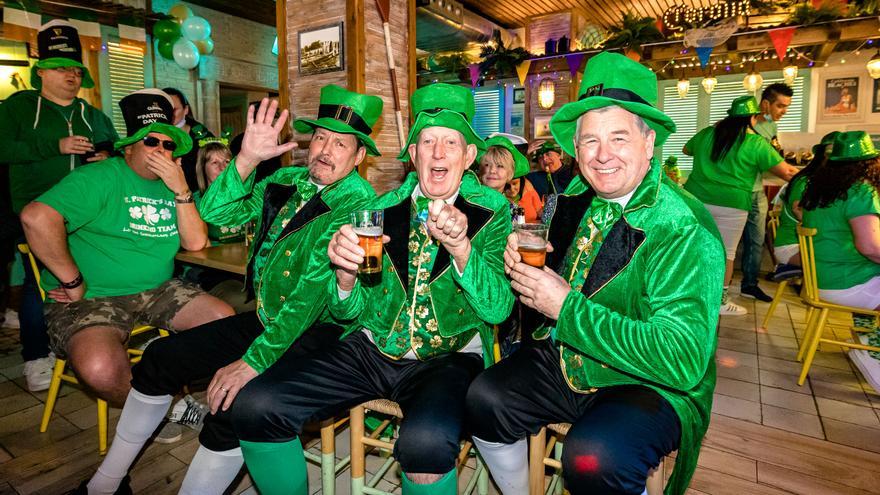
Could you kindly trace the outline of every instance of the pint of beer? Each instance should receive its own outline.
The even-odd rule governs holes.
[[[358,272],[362,274],[372,274],[381,272],[382,268],[382,260],[383,210],[358,210],[351,213],[351,217],[353,229],[358,236],[359,245],[365,252],[365,257],[364,261],[360,266]]]
[[[521,256],[524,263],[541,269],[545,264],[548,228],[543,224],[523,224],[514,226],[517,237],[518,251]]]

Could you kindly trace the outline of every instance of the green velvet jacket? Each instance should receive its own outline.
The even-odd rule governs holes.
[[[339,228],[350,221],[349,214],[376,197],[371,185],[354,170],[342,179],[326,187],[304,204],[279,235],[268,256],[260,278],[255,275],[253,269],[254,248],[262,244],[273,221],[285,205],[295,209],[295,201],[290,201],[296,190],[294,182],[308,174],[306,167],[284,167],[255,185],[253,172],[245,181],[241,180],[233,161],[206,191],[200,205],[200,212],[205,222],[223,226],[239,225],[251,221],[256,221],[254,241],[251,245],[247,275],[256,294],[258,315],[265,329],[251,345],[243,357],[246,363],[261,373],[275,362],[301,334],[317,321],[329,321],[331,317],[326,309],[326,287],[331,279],[336,280],[329,266],[327,250],[330,239]]]
[[[471,240],[472,251],[461,277],[452,265],[451,257],[441,244],[438,249],[429,280],[430,295],[440,334],[444,337],[451,337],[476,329],[480,332],[485,366],[492,365],[493,334],[491,325],[503,322],[511,312],[514,298],[504,271],[503,254],[511,227],[509,204],[503,196],[481,185],[474,174],[468,170],[463,176],[458,196],[453,205],[468,217],[468,236]],[[411,196],[418,182],[416,173],[410,173],[400,187],[381,196],[368,207],[384,210],[384,232],[391,239],[384,247],[381,280],[374,284],[363,284],[359,278],[349,296],[340,301],[335,279],[327,286],[330,297],[329,310],[337,320],[357,323],[348,333],[367,328],[377,342],[389,334],[398,316],[410,299],[407,294],[408,260]]]
[[[621,218],[612,227],[600,248],[581,291],[571,291],[563,302],[558,321],[548,321],[531,310],[525,316],[529,325],[556,324],[556,338],[560,351],[560,367],[571,388],[581,393],[591,393],[603,387],[637,384],[654,389],[670,403],[678,415],[682,427],[681,440],[674,471],[665,491],[670,494],[684,494],[696,466],[701,441],[708,427],[716,375],[714,357],[717,341],[717,326],[725,263],[724,249],[714,221],[702,204],[667,178],[656,161],[652,161],[650,170],[628,203]],[[549,240],[553,246],[571,246],[583,215],[588,213],[595,193],[582,177],[577,177],[561,196],[550,222]],[[567,249],[558,249],[547,256],[547,265],[560,272]]]

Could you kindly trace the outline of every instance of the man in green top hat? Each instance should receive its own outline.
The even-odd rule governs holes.
[[[256,310],[220,320],[190,331],[153,342],[133,370],[132,388],[117,427],[117,434],[105,460],[88,485],[88,493],[111,493],[117,489],[137,455],[165,416],[174,394],[191,381],[211,378],[207,398],[210,415],[196,402],[175,404],[171,417],[188,426],[201,428],[200,445],[181,487],[181,494],[222,494],[240,471],[243,459],[237,436],[228,419],[228,409],[239,402],[238,392],[255,378],[267,372],[283,355],[296,361],[338,338],[341,331],[327,311],[327,287],[332,277],[326,250],[332,234],[349,221],[349,213],[375,197],[373,189],[355,170],[367,155],[379,155],[370,134],[383,109],[382,98],[349,91],[332,84],[322,88],[317,119],[297,119],[294,125],[299,131],[311,133],[307,166],[284,167],[257,184],[255,178],[257,165],[296,148],[296,143],[276,144],[288,116],[286,108],[275,121],[277,102],[264,99],[257,110],[250,108],[241,151],[206,191],[199,208],[206,221],[220,226],[257,222],[247,269],[247,283],[256,295]]]
[[[656,107],[657,78],[649,69],[620,54],[602,52],[588,61],[578,100],[565,105],[551,118],[550,129],[562,148],[577,159],[581,174],[558,199],[558,207],[550,218],[549,243],[553,247],[542,270],[525,264],[518,253],[516,235],[509,236],[504,262],[523,307],[523,332],[531,332],[537,344],[523,348],[483,373],[472,383],[468,395],[468,429],[503,493],[528,493],[526,438],[548,423],[571,422],[562,457],[564,479],[571,494],[642,493],[649,473],[667,453],[678,450],[675,468],[666,493],[683,494],[697,462],[700,441],[708,425],[715,381],[714,352],[725,255],[714,222],[702,205],[667,178],[652,153],[676,129],[672,120]]]
[[[48,298],[45,310],[52,350],[69,361],[81,381],[103,399],[121,406],[130,388],[130,364],[125,345],[134,324],[146,324],[174,331],[185,330],[234,313],[230,306],[193,285],[171,278],[178,249],[198,250],[208,246],[207,229],[194,205],[176,158],[191,147],[190,138],[170,123],[171,103],[166,94],[156,89],[143,89],[127,95],[119,102],[129,135],[114,144],[124,155],[77,169],[22,210],[21,219],[31,250],[45,265],[41,281]]]
[[[503,272],[502,252],[511,224],[506,200],[498,193],[480,185],[475,175],[467,170],[482,143],[470,124],[474,114],[474,99],[469,87],[435,84],[418,89],[411,98],[414,122],[400,160],[412,159],[416,171],[408,175],[401,186],[367,205],[384,213],[384,238],[381,272],[371,279],[359,279],[356,271],[366,256],[351,225],[341,226],[329,244],[329,255],[336,274],[327,286],[331,314],[350,325],[342,340],[320,353],[296,361],[285,356],[248,386],[233,407],[233,419],[251,475],[263,495],[307,493],[306,470],[298,437],[306,420],[329,418],[369,399],[384,398],[399,402],[404,415],[393,453],[403,469],[403,494],[456,494],[456,460],[461,436],[465,394],[471,380],[492,360],[492,324],[502,322],[509,314],[514,300]],[[364,478],[352,478],[352,493],[361,493]]]
[[[31,72],[31,84],[35,88],[14,93],[0,105],[0,147],[3,151],[3,161],[9,164],[9,196],[17,225],[17,216],[25,205],[49,189],[76,167],[108,158],[112,144],[118,137],[111,121],[105,114],[77,96],[81,87],[89,88],[94,85],[87,68],[83,65],[79,38],[76,29],[66,21],[54,20],[42,26],[37,36],[39,57]],[[29,391],[39,391],[49,387],[54,360],[49,354],[48,338],[41,299],[29,263],[23,261],[26,274],[19,314],[22,355],[25,362],[24,373]]]

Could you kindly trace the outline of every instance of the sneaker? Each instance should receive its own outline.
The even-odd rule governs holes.
[[[757,285],[753,287],[742,287],[740,293],[744,297],[751,299],[756,299],[763,302],[772,302],[773,298],[761,290]]]
[[[201,430],[204,418],[209,410],[208,406],[199,402],[190,395],[186,395],[175,404],[168,415],[168,421],[181,425],[186,426],[197,431]]]
[[[33,392],[37,392],[45,390],[49,388],[55,363],[55,355],[51,353],[46,357],[24,362],[24,369],[23,373],[26,379],[26,383],[29,391]]]
[[[154,438],[154,442],[162,444],[167,444],[174,443],[181,440],[183,436],[183,428],[180,424],[169,421],[166,421]]]
[[[747,309],[731,301],[729,301],[721,306],[719,314],[722,316],[741,316],[747,314]]]
[[[121,481],[119,486],[114,493],[114,495],[132,495],[133,493],[130,487],[130,476],[126,475]],[[87,486],[90,479],[86,479],[76,489],[67,493],[67,495],[88,495],[88,490]]]
[[[17,312],[11,309],[6,309],[6,310],[3,316],[2,324],[0,324],[3,328],[16,329],[20,328],[20,324],[18,314]]]
[[[880,361],[870,356],[868,351],[857,349],[849,349],[847,352],[850,359],[860,372],[865,379],[877,393],[880,393]],[[869,336],[866,334],[862,334],[858,336],[862,344],[869,345]]]
[[[795,278],[800,278],[803,274],[802,267],[786,263],[776,265],[776,267],[771,280],[778,282]]]

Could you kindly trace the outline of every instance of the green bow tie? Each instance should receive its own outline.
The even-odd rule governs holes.
[[[318,191],[318,189],[316,185],[306,179],[304,180],[296,181],[297,190],[302,198],[302,202],[305,203],[309,201]]]
[[[591,207],[591,218],[595,226],[604,232],[607,229],[617,221],[622,216],[623,210],[621,206],[616,202],[610,201],[597,197],[592,200]]]
[[[427,222],[430,200],[431,199],[424,196],[420,196],[416,198],[415,206],[416,204],[416,215],[419,221],[419,222],[423,223]]]

